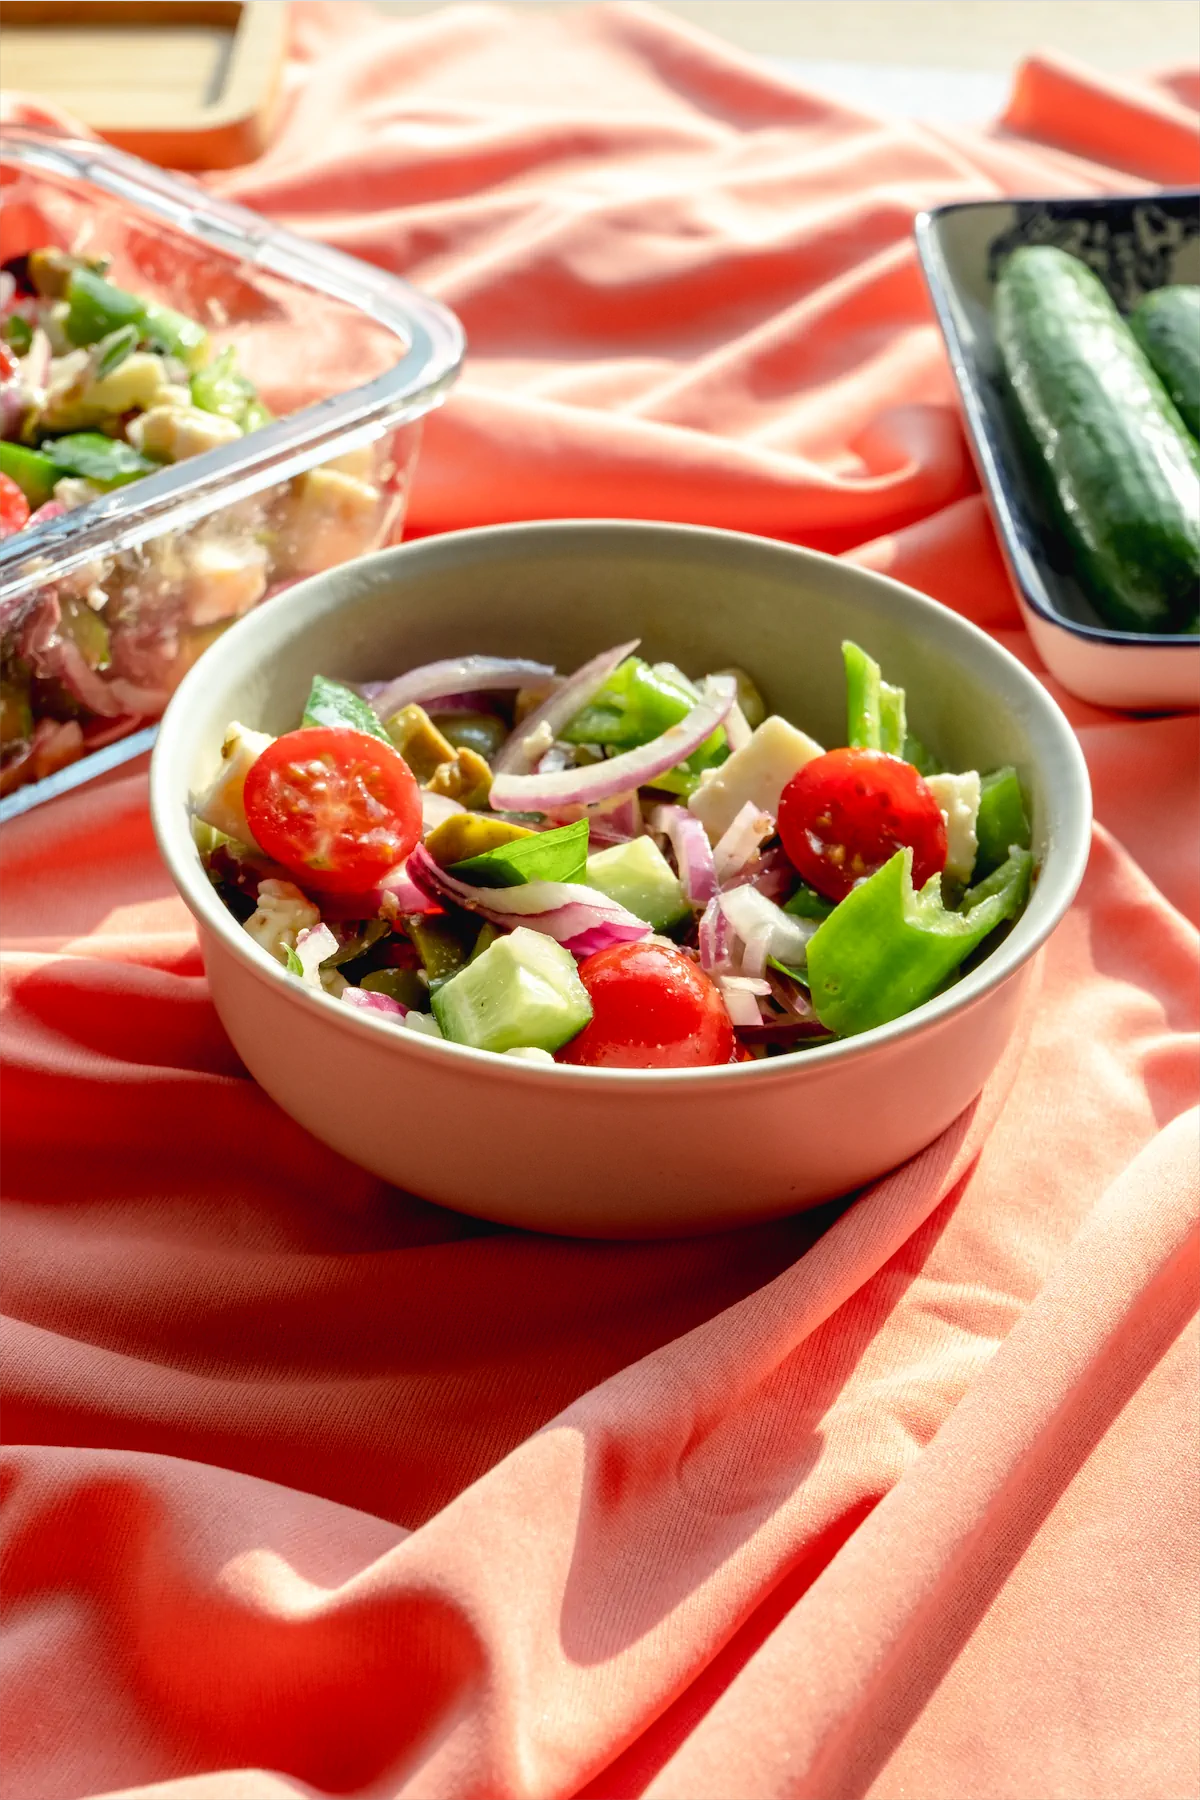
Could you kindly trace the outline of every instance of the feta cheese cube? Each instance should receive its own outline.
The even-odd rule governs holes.
[[[770,715],[755,730],[748,741],[717,768],[706,773],[689,803],[690,811],[702,821],[711,841],[717,843],[747,802],[760,811],[776,814],[783,789],[796,773],[824,751],[819,744],[778,715]]]
[[[319,911],[294,884],[283,880],[267,879],[259,883],[256,912],[244,922],[244,928],[254,940],[278,961],[285,962],[287,949],[295,949],[298,935],[303,931],[312,929],[320,923]]]
[[[960,774],[938,774],[925,777],[926,784],[934,795],[946,821],[948,850],[945,872],[954,879],[963,883],[968,882],[974,866],[978,849],[976,827],[981,795],[981,781],[977,771],[968,771]]]
[[[235,721],[228,728],[222,746],[222,763],[210,787],[193,805],[194,813],[200,820],[225,834],[253,847],[255,843],[246,819],[244,804],[244,785],[249,769],[258,756],[274,739],[268,734],[256,732]]]

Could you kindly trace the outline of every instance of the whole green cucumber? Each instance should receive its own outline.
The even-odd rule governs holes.
[[[1137,306],[1130,318],[1131,328],[1193,437],[1200,439],[1200,286],[1172,285],[1150,292]]]
[[[1049,245],[1016,249],[1002,269],[995,291],[994,324],[997,344],[1027,436],[1041,465],[1065,534],[1076,555],[1080,577],[1103,617],[1122,629],[1157,632],[1178,630],[1193,617],[1200,578],[1200,455],[1145,356],[1098,278],[1083,262]]]

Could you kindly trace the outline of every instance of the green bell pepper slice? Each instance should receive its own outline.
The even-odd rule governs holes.
[[[68,309],[64,324],[65,335],[75,346],[87,346],[130,324],[141,327],[146,311],[145,303],[135,295],[115,285],[86,267],[76,267],[70,273],[65,290]]]
[[[633,655],[623,661],[582,710],[568,724],[561,734],[564,741],[574,744],[594,744],[623,751],[651,741],[679,722],[697,703],[696,691]]]
[[[670,665],[651,666],[639,657],[629,657],[616,669],[585,708],[560,733],[565,742],[600,746],[621,752],[651,741],[679,722],[697,705],[699,696],[694,686]],[[724,730],[720,727],[686,761],[655,779],[654,787],[687,797],[695,790],[704,771],[725,761],[729,752]]]
[[[934,876],[919,892],[912,889],[912,851],[906,848],[853,890],[820,925],[807,946],[807,965],[812,1004],[822,1025],[839,1036],[856,1035],[900,1017],[931,998],[973,950],[1000,924],[1018,915],[1027,901],[1032,873],[1032,854],[1018,848],[986,881],[967,891],[960,912],[947,911],[942,902],[940,876]]]
[[[190,392],[193,403],[202,410],[228,418],[245,431],[253,427],[247,425],[247,416],[254,407],[265,414],[252,382],[236,368],[236,351],[230,345],[210,364],[190,376]],[[256,418],[255,423],[264,422]]]
[[[1016,770],[1009,765],[982,776],[981,795],[976,827],[978,846],[975,867],[976,875],[987,875],[1006,860],[1013,846],[1028,850],[1031,840],[1030,824]]]
[[[197,370],[205,363],[210,348],[207,330],[196,321],[170,308],[155,304],[144,305],[141,324],[143,340],[153,348],[180,360],[189,371]]]
[[[52,498],[54,486],[62,473],[50,458],[41,452],[0,439],[0,471],[16,482],[24,494],[31,508],[35,510]]]
[[[801,881],[795,890],[783,906],[783,910],[791,915],[807,919],[824,920],[834,910],[835,902],[825,897],[807,883]]]
[[[899,757],[903,755],[907,734],[904,690],[883,681],[879,664],[857,645],[847,639],[842,646],[847,689],[847,742],[850,747],[875,750]]]

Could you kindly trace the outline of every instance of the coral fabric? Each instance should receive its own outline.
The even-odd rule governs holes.
[[[324,1795],[431,1800],[866,1800],[1186,1800],[1200,1792],[1196,1359],[1200,849],[1195,717],[1132,720],[1060,696],[1086,748],[1100,821],[1084,889],[1044,956],[1042,988],[980,1102],[926,1153],[846,1204],[711,1240],[643,1245],[572,1243],[485,1227],[392,1191],[307,1139],[244,1075],[211,1010],[191,923],[153,850],[143,770],[122,773],[4,828],[4,1681],[0,1757],[4,1800],[280,1800]],[[297,8],[284,119],[267,155],[215,185],[295,227],[406,274],[459,309],[473,341],[468,376],[429,430],[411,520],[423,532],[510,517],[615,513],[732,525],[833,549],[913,583],[976,620],[1036,669],[971,468],[909,234],[917,207],[996,192],[1127,190],[1183,180],[1200,159],[1193,72],[1119,84],[1037,58],[1020,71],[1005,127],[971,130],[877,121],[844,110],[642,5],[540,12],[465,5],[399,24],[344,4]]]

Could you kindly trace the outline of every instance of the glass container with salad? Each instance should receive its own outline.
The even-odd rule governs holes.
[[[845,643],[846,743],[828,748],[770,709],[752,676],[737,667],[690,677],[672,663],[646,661],[632,642],[617,645],[568,675],[537,661],[468,654],[355,688],[317,674],[297,727],[275,738],[231,720],[214,780],[193,802],[193,830],[210,882],[261,952],[285,966],[297,983],[404,1030],[515,1058],[596,1068],[691,1069],[800,1052],[883,1025],[931,999],[992,949],[1026,905],[1034,872],[1027,804],[1014,767],[946,772],[910,728],[906,696],[858,644]]]
[[[103,146],[77,145],[20,126],[6,131],[0,164],[0,794],[37,781],[157,718],[178,681],[217,633],[263,599],[301,578],[399,539],[423,413],[441,397],[457,369],[462,339],[453,317],[389,277],[295,238]]]

